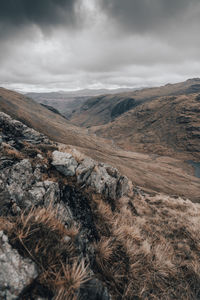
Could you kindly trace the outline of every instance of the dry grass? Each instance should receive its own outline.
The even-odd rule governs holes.
[[[74,227],[68,228],[65,227],[58,218],[56,210],[50,206],[47,208],[32,208],[28,214],[24,212],[19,216],[10,219],[5,226],[1,225],[4,221],[2,217],[0,220],[0,228],[6,232],[13,247],[17,249],[22,256],[28,257],[34,261],[38,267],[39,272],[39,276],[37,280],[39,284],[45,287],[54,294],[54,299],[57,300],[65,300],[63,299],[75,300],[77,297],[78,290],[81,284],[88,280],[89,280],[88,269],[83,259],[80,259],[74,243],[75,238],[78,232],[78,228]],[[29,299],[26,294],[23,299]]]
[[[151,196],[138,194],[133,199],[126,197],[117,200],[115,207],[97,196],[91,199],[90,204],[95,223],[100,239],[93,243],[94,251],[94,261],[91,267],[96,276],[107,286],[113,299],[170,300],[200,300],[200,205],[181,199],[175,199],[163,195]],[[76,237],[79,233],[79,228],[75,226],[67,228],[62,224],[55,209],[51,207],[45,208],[33,208],[28,214],[24,213],[19,216],[8,219],[0,218],[0,229],[5,231],[9,237],[10,242],[23,256],[31,258],[37,265],[39,270],[38,283],[52,291],[55,300],[62,300],[66,299],[73,300],[77,299],[80,285],[89,279],[89,269],[76,247]],[[24,299],[30,299],[25,295]]]
[[[76,261],[72,264],[65,264],[67,265],[62,264],[62,269],[56,275],[55,273],[56,278],[53,283],[55,286],[55,290],[57,291],[56,295],[55,300],[66,299],[73,300],[77,299],[77,290],[79,289],[80,285],[88,281],[89,278],[88,273],[87,266],[85,266],[85,263],[83,259],[80,263]]]
[[[3,147],[2,154],[7,156],[12,159],[15,159],[20,160],[24,158],[25,156],[19,151],[9,145],[10,144],[3,143]]]
[[[102,217],[104,214],[104,228],[107,224],[110,232],[110,236],[105,235],[94,245],[96,254],[95,267],[95,272],[107,285],[114,299],[162,299],[167,300],[178,299],[185,300],[200,299],[200,205],[179,199],[175,199],[161,195],[153,197],[142,196],[140,195],[131,200],[125,199],[118,200],[117,209],[110,216],[111,210],[108,209],[107,204],[102,205],[101,200],[95,209],[95,213],[100,215],[96,220],[101,222]],[[102,236],[104,231],[101,231]]]

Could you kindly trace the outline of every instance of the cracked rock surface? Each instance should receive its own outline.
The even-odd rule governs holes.
[[[98,193],[115,200],[121,197],[127,193],[129,188],[128,181],[127,177],[120,174],[117,169],[105,164],[96,162],[90,158],[86,158],[78,164],[78,162],[73,158],[71,154],[57,151],[52,152],[52,165],[61,173],[66,176],[72,176],[76,175],[77,182],[86,186],[90,187],[94,192]]]
[[[36,266],[31,260],[27,259],[21,257],[17,251],[11,247],[8,241],[8,237],[0,230],[0,299],[12,300],[17,299],[18,296],[26,286],[30,284],[38,275],[37,271]]]

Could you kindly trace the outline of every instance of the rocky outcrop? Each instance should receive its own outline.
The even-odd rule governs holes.
[[[87,283],[81,284],[77,299],[96,299],[109,300],[110,296],[107,290],[99,279],[95,278],[92,268],[94,257],[94,250],[90,243],[99,240],[98,231],[96,227],[91,205],[92,193],[104,198],[108,201],[118,199],[122,196],[127,194],[128,190],[128,179],[120,174],[117,169],[105,164],[97,162],[87,157],[77,160],[77,151],[72,151],[72,154],[55,150],[58,147],[46,137],[18,121],[14,120],[9,116],[0,112],[0,213],[0,217],[10,216],[15,217],[20,216],[22,212],[28,213],[34,207],[48,207],[52,206],[57,212],[60,221],[67,227],[77,224],[79,231],[74,242],[76,246],[76,255],[86,260],[91,268],[90,273],[94,279],[89,280]],[[9,236],[0,231],[0,299],[16,299],[20,296],[22,300],[29,285],[28,292],[30,296],[34,285],[30,284],[38,275],[41,270],[37,270],[32,258],[28,254],[29,259],[18,253],[17,246],[14,242],[10,243]],[[71,242],[71,238],[67,235],[64,240],[67,243]],[[40,295],[36,293],[35,299],[39,299]],[[0,218],[0,230],[3,225]],[[12,247],[15,245],[16,249]]]
[[[39,143],[49,144],[50,142],[48,138],[42,134],[28,127],[19,121],[13,119],[8,115],[2,112],[0,112],[0,119],[1,139],[7,142],[16,146],[17,142],[17,138],[23,141],[30,142],[33,144],[41,144]]]
[[[115,200],[121,197],[127,193],[129,188],[128,181],[127,177],[123,176],[119,173],[117,169],[105,164],[97,162],[89,158],[86,158],[79,163],[73,158],[71,154],[57,151],[52,152],[52,165],[61,173],[66,176],[76,176],[77,182],[82,185],[89,187],[95,192]]]
[[[34,262],[28,259],[22,258],[16,250],[12,248],[8,241],[8,237],[0,230],[0,299],[12,300],[17,299],[19,295],[23,290],[27,286],[37,277],[38,273]]]
[[[59,190],[58,183],[47,180],[42,181],[42,173],[41,171],[42,165],[38,164],[33,168],[29,159],[24,159],[20,161],[13,163],[13,165],[2,169],[0,176],[0,199],[3,199],[0,203],[1,214],[7,215],[10,206],[13,212],[19,212],[22,210],[27,209],[35,205],[44,205],[46,206],[50,203],[56,203],[59,199]]]

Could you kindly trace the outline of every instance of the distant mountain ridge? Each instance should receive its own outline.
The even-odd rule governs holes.
[[[193,93],[200,93],[200,78],[189,79],[184,82],[173,84],[167,84],[163,86],[159,87],[146,88],[130,92],[121,93],[113,95],[102,95],[95,97],[90,98],[85,102],[74,112],[72,114],[70,118],[71,122],[79,126],[88,127],[105,124],[111,121],[125,112],[133,108],[146,102],[154,100],[156,98],[163,96],[172,96],[184,94],[187,95]],[[132,103],[132,105],[127,105],[127,103]]]
[[[70,117],[72,113],[80,107],[86,101],[91,97],[94,96],[98,96],[104,94],[115,94],[121,92],[125,92],[134,90],[135,89],[120,88],[118,89],[88,89],[73,91],[64,91],[52,92],[38,93],[34,92],[30,93],[26,93],[25,96],[29,97],[42,104],[51,106],[58,110],[63,115],[68,118]]]
[[[200,143],[200,78],[193,78],[181,83],[173,84],[168,84],[164,86],[144,89],[130,93],[95,97],[91,98],[82,105],[79,110],[72,115],[71,120],[74,124],[89,128],[90,132],[94,133],[101,137],[109,139],[113,141],[120,147],[125,150],[167,155],[174,157],[186,157],[189,155],[198,162],[200,159],[200,151],[199,147]]]

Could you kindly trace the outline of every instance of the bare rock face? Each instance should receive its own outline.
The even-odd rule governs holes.
[[[86,157],[79,165],[76,170],[77,182],[82,184],[83,183],[87,181],[92,172],[95,167],[95,163],[93,159]]]
[[[36,266],[33,262],[28,259],[22,258],[16,250],[12,248],[8,242],[8,237],[0,230],[0,299],[12,300],[17,299],[18,296],[26,286],[28,286],[38,275],[37,271]]]
[[[6,135],[6,138],[9,139],[9,137],[16,138],[20,138],[24,140],[28,141],[34,144],[44,143],[46,144],[50,143],[49,139],[44,135],[31,128],[30,128],[19,121],[13,119],[8,115],[2,112],[0,112],[0,128],[1,128],[4,135]]]
[[[53,159],[52,164],[59,172],[66,176],[72,176],[76,175],[77,182],[82,185],[90,187],[94,192],[101,194],[112,199],[117,199],[124,195],[128,192],[128,181],[127,177],[123,176],[119,173],[117,169],[116,169],[111,166],[101,163],[99,163],[87,157],[78,165],[77,161],[73,157],[71,154],[57,151],[53,151],[52,158]]]
[[[76,171],[77,165],[78,165],[76,161],[72,156],[71,154],[67,153],[60,152],[58,151],[54,151],[52,157],[53,158],[52,165],[61,173],[66,176],[74,176]]]
[[[58,183],[50,181],[42,181],[41,178],[42,175],[39,167],[34,170],[29,160],[28,159],[24,159],[10,166],[2,169],[0,175],[0,198],[4,199],[0,204],[0,208],[2,208],[3,202],[9,204],[10,203],[14,204],[23,209],[30,207],[33,205],[46,205],[49,203],[55,203],[59,198],[59,192]]]

